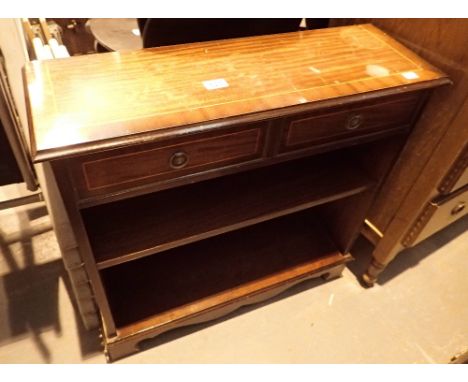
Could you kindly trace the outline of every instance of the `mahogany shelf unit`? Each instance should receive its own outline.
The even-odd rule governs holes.
[[[133,335],[147,328],[165,329],[164,325],[170,322],[187,320],[209,309],[235,302],[284,284],[305,279],[316,271],[324,271],[338,264],[345,264],[351,257],[340,253],[312,209],[275,219],[195,243],[180,247],[138,260],[106,269],[101,272],[119,333],[124,336]]]
[[[139,351],[141,342],[175,328],[212,320],[240,307],[265,300],[306,279],[321,277],[328,280],[338,277],[351,257],[349,252],[362,227],[374,197],[406,141],[432,89],[450,82],[446,76],[371,24],[346,27],[198,43],[29,63],[24,70],[34,161],[44,163],[47,179],[56,185],[63,202],[62,212],[69,220],[68,234],[75,238],[77,248],[73,248],[84,265],[102,326],[104,348],[109,360],[115,360]]]
[[[97,264],[100,269],[203,239],[240,228],[365,191],[374,183],[360,168],[356,162],[338,152],[326,155],[309,157],[193,184],[92,207],[82,210],[83,219]]]

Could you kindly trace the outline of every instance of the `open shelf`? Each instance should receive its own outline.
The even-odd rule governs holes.
[[[359,193],[367,189],[372,183],[349,156],[343,157],[334,153],[318,156],[305,158],[189,185],[129,199],[92,207],[82,210],[82,215],[98,268],[102,269],[145,256],[211,237],[281,216]]]
[[[127,336],[149,327],[154,329],[167,323],[183,319],[278,286],[300,279],[338,264],[342,264],[350,260],[350,256],[339,253],[318,218],[313,208],[208,239],[177,248],[128,263],[100,270],[118,332],[119,336]]]

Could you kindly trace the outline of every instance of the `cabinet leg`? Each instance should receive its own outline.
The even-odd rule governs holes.
[[[379,274],[384,270],[386,266],[385,265],[380,263],[374,259],[372,259],[371,263],[368,268],[366,272],[362,275],[362,280],[367,287],[373,287],[375,283],[377,280]]]

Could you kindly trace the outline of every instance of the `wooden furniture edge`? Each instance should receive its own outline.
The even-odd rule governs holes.
[[[246,114],[227,118],[212,120],[200,123],[173,127],[156,131],[151,131],[108,139],[99,140],[81,145],[72,145],[65,148],[37,151],[34,136],[31,112],[31,104],[28,96],[26,96],[26,104],[28,112],[28,121],[31,137],[31,152],[34,163],[74,157],[85,154],[163,140],[168,137],[175,138],[215,130],[235,124],[249,123],[292,115],[340,105],[344,103],[352,103],[421,90],[428,89],[452,83],[448,77],[442,77],[437,79],[372,91],[318,101],[259,112]]]
[[[250,295],[233,299],[233,300],[176,320],[166,325],[149,327],[131,334],[120,336],[109,337],[104,339],[105,353],[107,360],[111,362],[139,351],[138,345],[141,341],[153,338],[161,334],[174,329],[212,321],[236,311],[243,307],[259,303],[272,298],[305,281],[320,277],[327,281],[340,277],[346,263],[352,261],[353,257],[349,254],[345,254],[340,262],[320,268],[311,273],[301,275],[285,282],[252,292]]]

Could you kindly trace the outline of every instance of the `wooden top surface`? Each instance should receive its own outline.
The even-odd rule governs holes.
[[[306,107],[328,99],[355,95],[388,89],[403,91],[418,87],[430,87],[447,82],[446,76],[372,25],[356,25],[345,27],[188,44],[133,51],[98,54],[44,61],[32,61],[24,68],[32,141],[32,152],[36,161],[65,157],[73,154],[155,139],[159,135],[172,132],[170,128],[195,124],[204,130],[221,119],[287,107]]]

